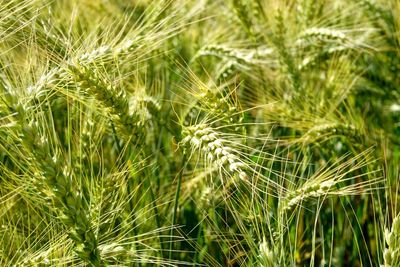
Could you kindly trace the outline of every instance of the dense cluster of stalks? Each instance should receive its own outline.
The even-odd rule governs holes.
[[[326,1],[202,0],[109,1],[97,0],[0,0],[0,266],[264,266],[400,266],[400,78],[400,3],[396,0],[330,0]]]

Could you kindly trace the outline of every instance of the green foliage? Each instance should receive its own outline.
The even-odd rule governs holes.
[[[36,0],[0,0],[0,266],[309,266],[400,266],[400,172],[400,93],[398,72],[400,67],[399,26],[400,4],[397,0],[326,1],[294,0],[170,1]]]

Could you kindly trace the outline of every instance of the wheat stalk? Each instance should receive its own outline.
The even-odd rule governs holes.
[[[129,104],[128,98],[124,90],[119,90],[106,81],[94,71],[82,66],[78,67],[74,65],[69,66],[70,72],[74,78],[76,83],[79,88],[94,96],[98,101],[108,108],[117,126],[117,129],[125,136],[129,139],[133,135],[137,136],[143,123],[138,114],[134,113]]]
[[[384,255],[384,261],[385,267],[399,267],[400,265],[400,214],[393,219],[391,230],[387,229],[385,231],[385,240],[388,246],[389,247],[385,248]]]
[[[319,139],[323,139],[327,137],[334,136],[343,136],[347,137],[352,140],[357,141],[361,139],[361,135],[357,129],[353,125],[340,123],[326,123],[324,124],[319,124],[313,127],[306,132],[302,138],[305,143],[310,143],[315,141]]]
[[[374,185],[379,183],[382,179],[378,178],[359,182],[353,182],[347,185],[344,185],[345,182],[353,181],[367,175],[368,174],[356,175],[354,177],[348,176],[350,175],[364,166],[368,161],[369,149],[353,159],[344,162],[333,168],[324,169],[323,168],[317,172],[311,177],[307,179],[305,183],[298,188],[288,193],[285,199],[280,203],[280,207],[283,212],[287,212],[300,205],[305,201],[309,199],[319,199],[334,195],[339,196],[354,195],[368,192],[372,190]],[[360,162],[355,163],[358,159]]]
[[[69,236],[75,243],[75,251],[82,260],[95,266],[102,266],[102,262],[98,248],[98,239],[91,222],[90,213],[88,202],[90,200],[83,196],[84,189],[78,190],[72,179],[72,174],[60,156],[56,153],[52,155],[50,150],[51,146],[48,138],[44,135],[40,135],[41,130],[37,121],[32,121],[20,130],[20,141],[26,148],[30,148],[33,154],[33,161],[37,163],[40,168],[35,181],[36,187],[46,196],[47,196],[52,204],[61,214],[58,218],[69,228]],[[21,110],[21,105],[19,111],[15,118],[24,126],[24,117],[25,111]],[[50,188],[50,192],[47,192],[46,188]],[[47,184],[47,187],[42,186]]]
[[[259,245],[259,253],[257,257],[259,262],[259,266],[262,267],[274,267],[278,266],[277,260],[275,254],[275,253],[269,246],[268,242],[267,242],[265,237],[263,237],[263,238]]]
[[[243,180],[248,180],[248,175],[246,174],[247,166],[243,161],[241,161],[237,151],[230,146],[224,139],[220,137],[220,134],[206,124],[198,124],[193,126],[185,127],[182,132],[184,137],[181,143],[189,145],[194,151],[200,149],[206,156],[208,163],[215,164],[221,169],[228,170],[231,175],[236,175]]]

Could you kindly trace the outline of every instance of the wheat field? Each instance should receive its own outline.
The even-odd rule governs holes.
[[[313,266],[400,267],[400,2],[396,0],[96,0],[0,0],[0,266],[161,266],[262,267]]]

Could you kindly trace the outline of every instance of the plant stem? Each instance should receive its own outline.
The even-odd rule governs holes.
[[[178,175],[178,181],[177,188],[175,194],[174,206],[172,223],[172,227],[176,224],[177,216],[177,212],[179,199],[181,187],[181,184],[183,173],[184,168],[186,164],[185,162],[186,160],[186,150],[184,150],[182,160],[181,167],[180,171]],[[173,237],[173,228],[171,228],[170,233],[170,242],[169,255],[169,259],[172,259],[172,253],[173,245],[172,241]]]

